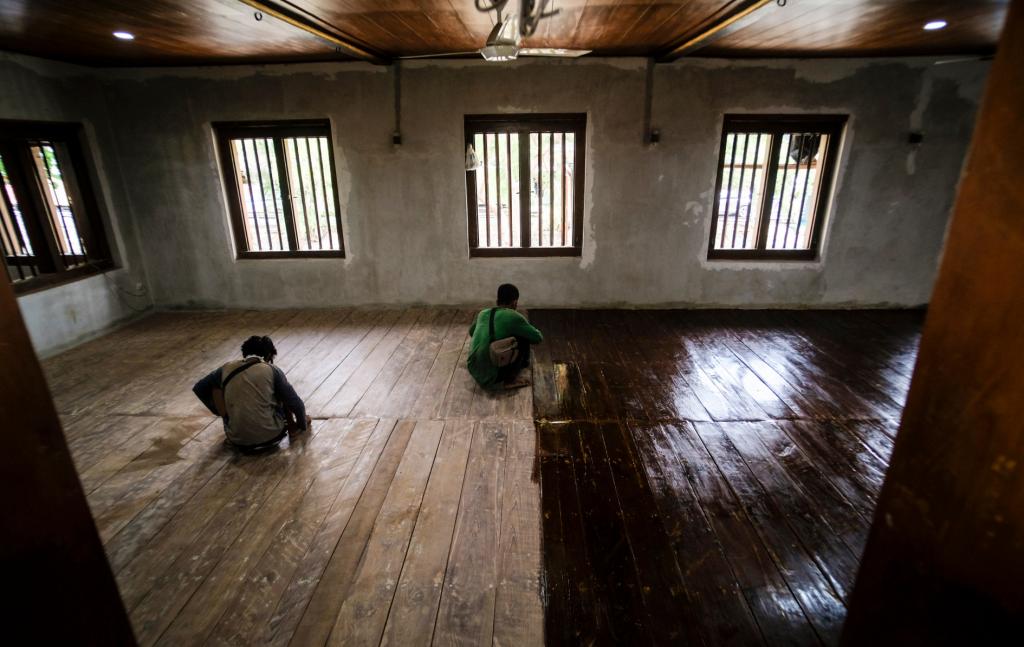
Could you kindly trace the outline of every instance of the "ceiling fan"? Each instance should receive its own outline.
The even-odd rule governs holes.
[[[549,0],[522,0],[519,12],[513,12],[503,18],[502,11],[509,0],[494,0],[490,5],[482,6],[480,0],[476,0],[477,9],[483,12],[494,10],[497,12],[497,21],[486,40],[484,46],[478,50],[398,57],[402,59],[416,59],[479,54],[487,61],[497,62],[514,60],[520,56],[575,58],[588,54],[591,50],[557,48],[544,48],[522,47],[522,37],[531,35],[535,32],[540,19],[558,14],[557,10],[549,12],[545,11]],[[526,17],[521,21],[520,16]]]

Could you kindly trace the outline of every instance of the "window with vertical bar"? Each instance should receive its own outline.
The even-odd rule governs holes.
[[[724,123],[716,185],[716,195],[708,255],[709,259],[783,259],[806,260],[817,258],[839,143],[846,116],[778,116],[726,115]]]
[[[98,212],[98,204],[91,187],[83,149],[81,127],[75,124],[15,121],[0,121],[0,245],[8,278],[19,292],[37,289],[108,269],[112,264]]]
[[[474,156],[478,163],[467,170],[467,197],[470,252],[472,256],[571,256],[580,254],[582,243],[582,202],[586,115],[582,114],[542,115],[473,115],[465,117],[465,140],[468,160]]]
[[[340,213],[335,185],[335,174],[329,121],[291,121],[289,122],[215,124],[232,225],[239,257],[253,258],[308,257],[340,257],[344,255]]]

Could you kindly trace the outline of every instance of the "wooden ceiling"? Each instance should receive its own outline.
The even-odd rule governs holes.
[[[367,58],[381,62],[400,56],[472,51],[482,46],[494,22],[494,13],[479,13],[468,0],[0,0],[0,49],[92,65],[148,65],[281,62]],[[676,47],[715,28],[728,25],[685,54],[720,57],[841,56],[989,54],[993,52],[1010,0],[787,0],[782,8],[774,0],[732,23],[737,13],[761,3],[751,0],[553,0],[560,14],[544,21],[527,46],[590,49],[597,55],[665,57]],[[924,22],[944,18],[949,27],[938,31],[923,31]],[[111,34],[119,29],[135,34],[134,41],[118,41]],[[299,26],[312,27],[331,40],[312,35]],[[253,5],[264,6],[260,21]]]

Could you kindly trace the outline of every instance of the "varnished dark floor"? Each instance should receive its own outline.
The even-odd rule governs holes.
[[[546,335],[534,358],[534,402],[542,498],[547,640],[548,644],[836,644],[911,377],[923,314],[911,312],[605,311],[531,311],[531,319]]]

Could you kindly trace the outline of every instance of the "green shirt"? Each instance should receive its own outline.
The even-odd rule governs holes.
[[[489,319],[492,308],[488,308],[480,312],[469,329],[469,333],[472,337],[470,352],[467,361],[467,369],[480,385],[486,388],[496,385],[498,381],[498,367],[494,366],[490,359],[489,346],[492,341],[509,337],[521,337],[533,344],[539,343],[543,340],[541,332],[530,324],[523,315],[509,308],[499,307],[495,313],[494,322],[494,336],[492,340],[489,331]]]

